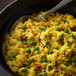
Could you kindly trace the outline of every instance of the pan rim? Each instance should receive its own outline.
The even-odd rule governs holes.
[[[13,4],[19,0],[15,0],[10,3],[0,11],[0,15],[9,7]]]

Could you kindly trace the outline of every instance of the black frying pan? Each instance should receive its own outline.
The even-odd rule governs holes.
[[[5,9],[1,12],[0,17],[0,63],[3,67],[5,69],[10,73],[12,74],[10,75],[14,75],[14,74],[9,68],[4,60],[2,53],[2,49],[1,46],[3,41],[3,37],[6,31],[8,30],[9,31],[15,21],[19,18],[24,15],[31,15],[32,13],[36,13],[42,11],[49,10],[50,9],[60,2],[62,0],[19,0],[15,2],[10,5]],[[74,1],[64,7],[57,11],[60,13],[64,13],[62,14],[69,13],[73,15],[76,16],[76,0],[74,0]]]

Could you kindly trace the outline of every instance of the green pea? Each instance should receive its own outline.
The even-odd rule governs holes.
[[[18,73],[18,70],[14,70],[14,73]]]
[[[59,20],[58,25],[60,25],[61,24]]]
[[[27,44],[27,41],[22,41],[22,44],[25,45]]]
[[[41,27],[40,29],[41,31],[45,31],[46,29]]]
[[[40,26],[40,30],[43,30],[42,26],[41,28]]]
[[[28,61],[30,63],[31,63],[35,60],[33,58],[29,58]]]
[[[62,32],[61,37],[64,37],[64,34]]]
[[[29,48],[27,48],[26,51],[27,53],[31,53],[31,49]]]
[[[38,68],[34,68],[35,73],[38,74],[39,73]]]
[[[74,38],[74,35],[72,34],[70,34],[70,37]]]
[[[59,51],[62,47],[63,46],[59,46],[58,50],[59,48]]]
[[[53,54],[53,51],[51,50],[50,49],[49,54]]]
[[[14,51],[12,54],[13,57],[16,57],[17,55],[16,51],[15,53]]]
[[[22,27],[23,30],[26,30],[27,28],[24,24]]]
[[[46,43],[47,46],[49,43],[49,41],[44,42]]]
[[[35,71],[35,74],[38,74],[39,72],[40,71]]]
[[[63,20],[64,23],[66,23],[66,20]]]
[[[76,58],[72,58],[71,61],[72,63],[76,63]]]
[[[49,71],[53,68],[50,66],[48,66]]]
[[[39,51],[39,47],[35,47],[35,51]]]
[[[70,64],[68,62],[64,62],[64,65],[68,66]]]
[[[30,45],[35,45],[35,42],[34,41],[30,41]]]
[[[64,29],[65,34],[66,33],[70,32],[69,31],[68,28]]]
[[[41,61],[43,62],[47,62],[47,59],[46,58],[42,58]]]
[[[56,31],[60,31],[62,30],[58,27],[57,26]]]
[[[27,72],[28,68],[26,67],[25,66],[22,70],[23,72]]]

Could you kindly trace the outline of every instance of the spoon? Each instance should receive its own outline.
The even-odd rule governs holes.
[[[20,18],[25,20],[26,18],[30,18],[35,21],[40,21],[45,18],[52,13],[56,11],[65,5],[72,1],[73,0],[62,0],[62,1],[50,10],[46,13],[40,17],[27,16],[24,16]]]
[[[62,1],[50,10],[46,13],[40,17],[34,17],[29,15],[23,16],[17,20],[14,24],[12,28],[20,21],[24,21],[23,22],[29,19],[29,18],[34,21],[40,21],[45,18],[52,13],[56,11],[65,5],[72,1],[73,0],[62,0]]]

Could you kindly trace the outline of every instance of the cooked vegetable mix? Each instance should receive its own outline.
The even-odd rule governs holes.
[[[11,70],[19,76],[76,76],[76,30],[75,32],[76,24],[76,18],[69,14],[65,14],[65,15],[57,13],[55,13],[52,14],[46,18],[39,22],[33,21],[30,19],[29,19],[23,23],[23,21],[20,21],[14,29],[9,33],[5,34],[4,41],[3,45],[2,46],[3,53],[5,60],[10,68],[11,68]],[[45,13],[46,12],[41,12],[41,13],[37,15],[33,14],[36,16],[39,16]]]

